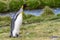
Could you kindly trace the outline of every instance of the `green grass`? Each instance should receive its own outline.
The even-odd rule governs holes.
[[[23,4],[23,0],[0,0],[0,12],[5,12],[16,11],[20,9]]]
[[[0,16],[0,27],[9,26],[11,21],[11,19],[12,18],[8,17],[3,16],[5,17]]]
[[[21,37],[15,38],[9,38],[10,26],[2,27],[0,29],[0,40],[18,40],[16,39],[20,40],[22,39],[23,40],[36,40],[39,39],[37,40],[43,39],[43,40],[47,39],[45,40],[49,39],[47,40],[51,39],[48,37],[53,36],[60,36],[60,22],[57,20],[53,21],[49,21],[37,23],[28,24],[27,26],[27,24],[23,25],[22,24],[20,31],[21,29],[20,33]],[[59,18],[59,20],[60,20],[60,19]]]
[[[27,24],[22,24],[21,28],[20,28],[20,36],[18,38],[10,38],[9,35],[10,34],[10,21],[12,20],[9,17],[0,17],[0,24],[1,26],[0,26],[0,40],[53,40],[50,38],[51,36],[60,36],[60,17],[59,16],[53,16],[49,18],[48,16],[47,18],[41,17],[39,16],[40,17],[39,20],[41,20],[41,18],[43,18],[42,20],[44,20],[39,22],[37,21],[38,17],[37,18],[33,16],[33,17],[30,18],[29,19],[28,21],[32,21],[33,20],[33,22],[30,23],[27,23]],[[57,38],[57,40],[60,40],[60,38]],[[7,25],[4,24],[8,23]],[[27,20],[25,20],[25,23]],[[36,20],[36,22],[34,20]],[[32,19],[35,18],[35,19]],[[20,37],[20,36],[22,36]],[[4,19],[4,20],[3,19]],[[28,24],[28,25],[27,24]],[[4,26],[3,25],[4,25]]]
[[[60,5],[60,0],[28,0],[24,3],[26,3],[28,7],[25,9],[29,8],[27,9],[31,9],[42,8],[46,6],[48,6],[54,8],[60,7],[59,3]]]
[[[15,1],[17,0],[0,0],[0,12],[5,12],[16,11],[20,9],[21,5],[26,4],[28,6],[24,9],[36,9],[45,8],[43,7],[48,6],[54,8],[60,8],[60,0],[25,0],[27,1],[19,0]]]
[[[41,16],[46,16],[55,15],[53,11],[50,7],[46,6],[45,7],[43,10],[43,14],[42,12]]]

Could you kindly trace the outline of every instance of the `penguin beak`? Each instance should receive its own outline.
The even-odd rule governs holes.
[[[22,4],[22,8],[23,10],[23,6]]]
[[[21,8],[23,9],[23,4]],[[23,16],[23,11],[21,13]]]

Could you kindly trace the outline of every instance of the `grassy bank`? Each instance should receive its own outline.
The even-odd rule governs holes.
[[[27,0],[26,3],[29,9],[33,9],[40,8],[45,8],[43,7],[48,6],[54,8],[60,7],[59,4],[60,4],[60,0]]]
[[[0,12],[4,12],[15,11],[19,10],[20,8],[23,4],[23,0],[0,0]]]
[[[37,16],[33,16],[28,18],[28,16],[25,17],[27,18],[23,20],[23,23],[20,29],[21,31],[20,32],[20,36],[22,37],[14,38],[10,38],[9,36],[10,30],[10,26],[11,18],[9,17],[0,17],[0,40],[38,40],[36,39],[41,40],[52,40],[51,36],[58,36],[59,37],[60,35],[60,16],[59,15],[55,15],[53,16],[45,17]],[[56,40],[60,40],[60,38],[56,38],[58,39]],[[28,24],[28,25],[27,26],[27,24]]]
[[[58,8],[56,7],[60,8],[60,0],[29,0],[25,1],[21,0],[0,0],[0,12],[4,12],[15,11],[20,10],[18,9],[22,6],[20,5],[26,4],[28,6],[24,9],[33,9],[44,8],[46,6],[48,6],[54,8]]]

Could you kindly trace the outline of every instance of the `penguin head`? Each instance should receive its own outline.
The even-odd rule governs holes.
[[[22,5],[22,9],[26,8],[27,6],[28,5],[24,4]]]
[[[23,5],[24,10],[27,6],[27,4],[23,4]]]
[[[27,7],[26,3],[25,5],[24,3],[21,7],[22,10]],[[24,15],[22,14],[24,14],[23,10],[20,14]]]

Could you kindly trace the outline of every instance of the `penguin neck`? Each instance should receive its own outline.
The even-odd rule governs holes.
[[[22,12],[18,15],[22,16]]]

